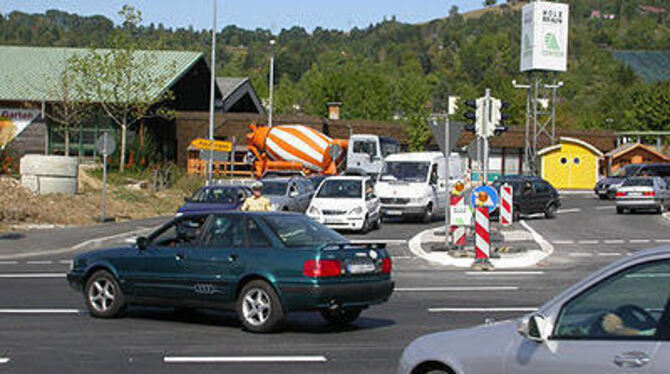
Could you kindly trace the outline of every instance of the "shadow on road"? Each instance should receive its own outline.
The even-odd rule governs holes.
[[[130,319],[141,319],[217,327],[241,329],[242,326],[234,312],[200,309],[184,309],[141,307],[131,307],[124,312],[123,318]],[[320,334],[329,334],[371,330],[395,325],[395,321],[385,319],[365,317],[365,312],[351,325],[338,327],[327,324],[318,312],[312,313],[294,313],[289,315],[277,333]]]
[[[25,238],[25,236],[24,234],[16,233],[8,233],[10,234],[6,234],[0,235],[0,240],[17,240]]]

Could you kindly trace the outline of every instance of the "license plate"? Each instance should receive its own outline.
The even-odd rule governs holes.
[[[402,211],[394,210],[387,210],[385,213],[388,215],[394,216],[398,216],[402,215]]]
[[[627,196],[632,196],[636,197],[638,196],[642,196],[642,193],[638,192],[629,192],[628,191]]]
[[[343,223],[343,221],[338,219],[326,219],[325,222],[325,224],[339,224]]]
[[[347,264],[347,269],[350,274],[362,274],[371,273],[375,271],[376,269],[374,264],[369,262],[364,262],[366,263],[351,263]]]

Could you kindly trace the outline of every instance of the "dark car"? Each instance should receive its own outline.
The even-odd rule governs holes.
[[[302,311],[319,311],[331,324],[349,324],[368,306],[385,302],[390,298],[394,285],[391,279],[391,259],[382,245],[351,245],[344,237],[303,215],[288,213],[248,213],[239,211],[204,214],[188,214],[175,218],[145,238],[141,236],[133,246],[94,251],[77,255],[73,258],[73,267],[67,276],[70,287],[83,293],[87,308],[94,317],[109,318],[119,315],[125,306],[133,304],[235,310],[245,328],[254,332],[269,332],[279,325],[287,313]]]
[[[598,181],[594,188],[594,192],[602,199],[608,199],[612,200],[616,198],[617,189],[621,186],[626,178],[633,177],[660,177],[666,179],[667,182],[670,182],[670,164],[665,164],[659,163],[657,164],[635,164],[627,165],[617,170],[612,176],[606,177]]]
[[[185,198],[185,204],[177,210],[179,214],[205,212],[229,210],[234,210],[239,209],[245,199],[251,195],[251,191],[249,187],[243,186],[207,186],[201,188],[190,198]]]
[[[500,193],[500,187],[505,183],[511,185],[513,189],[513,217],[514,221],[518,221],[521,215],[527,215],[539,213],[544,213],[545,217],[549,219],[554,218],[558,209],[561,205],[559,195],[555,188],[546,181],[538,177],[527,177],[522,178],[503,180],[496,180],[492,186]],[[494,214],[498,213],[497,209]]]

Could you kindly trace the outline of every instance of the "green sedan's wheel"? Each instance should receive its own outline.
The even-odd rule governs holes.
[[[85,289],[85,299],[87,308],[92,315],[99,318],[112,318],[118,316],[125,306],[125,298],[114,276],[105,270],[101,270],[94,273],[87,281]]]
[[[357,319],[362,311],[362,309],[358,308],[340,308],[336,309],[324,309],[320,311],[324,319],[329,322],[329,324],[337,326],[342,326],[350,324]]]
[[[259,280],[254,280],[245,285],[239,295],[237,302],[237,313],[244,327],[250,331],[260,333],[265,333],[273,331],[284,319],[284,313],[282,305],[275,291],[267,282]]]

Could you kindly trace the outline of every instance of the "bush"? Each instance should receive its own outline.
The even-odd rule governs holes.
[[[0,151],[0,175],[13,175],[18,174],[19,170],[19,160],[16,156],[14,151],[9,148],[6,148]]]

